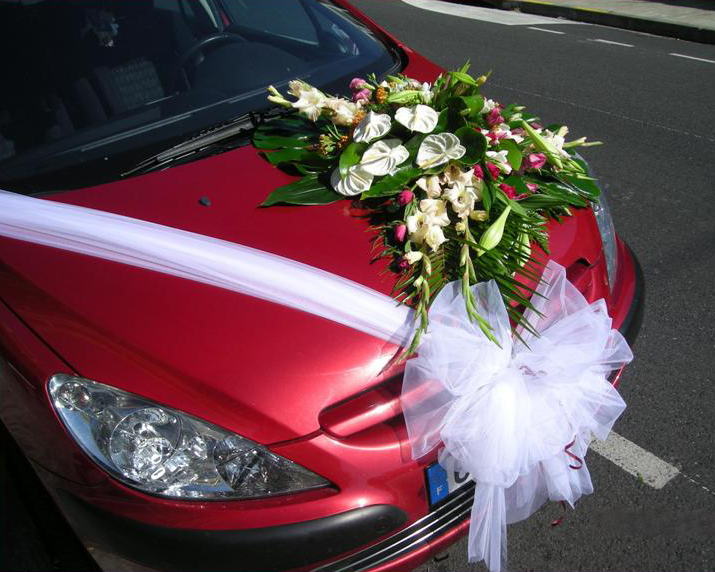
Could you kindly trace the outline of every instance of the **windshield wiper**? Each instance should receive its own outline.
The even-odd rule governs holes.
[[[284,115],[293,111],[282,108],[273,108],[263,112],[252,112],[242,115],[200,132],[196,135],[170,148],[144,160],[129,170],[121,173],[121,178],[162,169],[189,156],[215,149],[222,151],[231,149],[236,146],[217,145],[234,138],[243,139],[251,134],[257,126],[269,119]]]

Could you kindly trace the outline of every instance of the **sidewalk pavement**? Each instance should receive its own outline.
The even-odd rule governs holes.
[[[539,15],[556,17],[672,37],[697,42],[715,44],[715,0],[664,0],[660,1],[646,0],[486,0],[486,2],[498,8]],[[477,3],[472,0],[468,0],[464,3]]]

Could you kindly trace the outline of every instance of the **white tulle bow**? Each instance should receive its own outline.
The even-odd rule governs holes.
[[[488,340],[466,314],[459,284],[455,282],[444,288],[431,305],[429,329],[415,357],[407,362],[403,390],[403,406],[414,459],[421,457],[443,442],[439,462],[461,472],[469,472],[476,482],[468,544],[470,561],[484,559],[492,572],[500,571],[506,560],[506,525],[529,517],[548,499],[573,503],[582,495],[593,491],[585,461],[578,469],[574,456],[582,460],[593,435],[604,440],[626,404],[607,379],[608,374],[633,359],[627,342],[612,326],[603,300],[590,304],[567,279],[564,268],[551,261],[545,268],[542,282],[532,300],[538,312],[528,311],[526,317],[539,333],[538,337],[523,329],[519,332],[525,344],[513,340],[504,302],[494,281],[473,287],[480,314],[488,318],[501,347]]]

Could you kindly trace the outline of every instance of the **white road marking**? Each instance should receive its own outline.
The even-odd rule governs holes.
[[[703,58],[696,57],[682,54],[674,53],[669,53],[669,55],[683,58],[715,64],[715,61]]]
[[[506,25],[525,25],[523,26],[546,24],[580,24],[578,22],[526,14],[504,10],[456,4],[439,0],[402,0],[405,4],[421,9],[464,18]]]
[[[626,439],[615,433],[611,432],[608,438],[603,442],[596,440],[592,441],[590,448],[594,451],[617,465],[626,471],[655,489],[661,489],[671,480],[680,473],[679,469],[671,465]]]
[[[607,40],[603,39],[592,39],[589,41],[612,45],[616,45],[624,47],[634,47],[634,45],[630,44],[612,41]]]
[[[555,34],[565,34],[565,32],[541,28],[538,27],[528,26],[528,29],[544,32]]]

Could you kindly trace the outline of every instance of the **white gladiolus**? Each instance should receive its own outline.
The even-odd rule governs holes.
[[[409,264],[413,264],[422,259],[423,255],[423,253],[418,251],[412,251],[405,253],[404,257],[407,261]]]
[[[465,187],[460,188],[459,186],[455,185],[445,191],[444,196],[451,204],[453,210],[457,216],[463,219],[467,218],[474,209],[477,198],[471,188]]]
[[[466,151],[465,147],[461,145],[457,136],[451,133],[429,134],[423,141],[418,151],[416,162],[419,167],[424,168],[431,168],[462,157]]]
[[[419,104],[413,107],[402,107],[397,110],[395,114],[395,120],[412,131],[423,133],[431,133],[437,125],[439,116],[434,109],[426,105]]]
[[[324,106],[334,112],[331,119],[334,124],[341,126],[347,126],[351,125],[356,115],[360,108],[357,104],[342,98],[326,98]]]
[[[354,196],[366,191],[369,189],[373,181],[373,176],[370,172],[365,171],[358,165],[354,165],[348,169],[346,176],[343,179],[340,174],[340,169],[336,167],[331,176],[331,184],[337,192],[345,196]]]
[[[362,157],[360,164],[362,169],[375,176],[380,176],[393,173],[399,165],[409,158],[409,151],[401,144],[401,140],[397,139],[385,139],[375,143],[366,150]]]
[[[439,179],[438,175],[434,175],[430,176],[425,176],[421,177],[416,181],[416,185],[420,188],[425,191],[428,197],[432,199],[439,198],[442,192],[442,190]]]
[[[430,225],[448,226],[450,223],[446,208],[446,204],[443,200],[435,199],[422,199],[419,204],[420,209],[426,216]]]
[[[494,151],[487,151],[486,154],[487,157],[500,168],[500,170],[507,174],[511,173],[512,168],[508,161],[508,155],[507,151],[503,150],[498,152]]]
[[[310,120],[315,121],[317,120],[325,106],[326,98],[324,94],[316,88],[310,87],[310,89],[300,92],[298,101],[292,103],[292,106],[307,116]]]
[[[418,244],[425,242],[435,251],[441,244],[447,240],[441,228],[450,224],[445,202],[437,199],[425,199],[420,202],[420,209],[413,215],[407,217],[406,222],[407,228],[410,235],[410,240]]]
[[[354,130],[353,139],[357,142],[369,142],[376,138],[384,136],[390,129],[391,125],[391,117],[387,114],[377,114],[370,110],[358,124]]]

